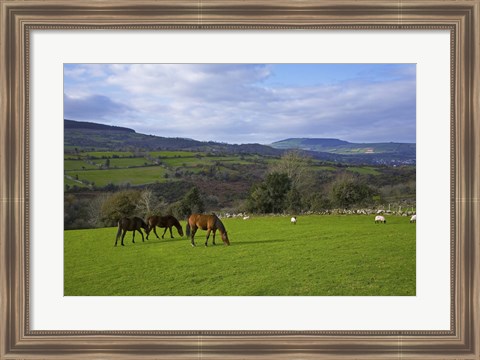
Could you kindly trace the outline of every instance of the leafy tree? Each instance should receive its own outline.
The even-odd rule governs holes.
[[[88,201],[84,199],[78,199],[75,195],[71,194],[66,194],[64,198],[64,229],[73,229],[86,228],[90,227],[87,220],[88,216]]]
[[[367,202],[372,199],[374,193],[370,187],[358,179],[352,176],[344,176],[338,180],[333,183],[332,190],[331,192],[334,203],[341,207],[349,208],[354,205],[360,205]]]
[[[124,217],[141,216],[145,214],[138,214],[137,204],[141,195],[141,192],[137,190],[124,190],[115,193],[108,197],[103,203],[100,210],[101,220],[106,226],[115,226],[120,218]]]
[[[204,201],[203,200],[197,187],[193,187],[184,197],[182,201],[186,207],[190,209],[190,213],[201,213],[205,211]]]
[[[287,198],[287,209],[292,212],[300,212],[315,188],[316,181],[315,174],[312,170],[311,164],[312,160],[306,153],[299,150],[291,150],[284,153],[279,161],[270,167],[270,173],[283,173],[287,175],[291,183],[291,188]]]
[[[300,192],[294,187],[292,187],[288,192],[286,195],[286,206],[288,211],[292,213],[298,213],[302,211],[303,204],[302,201]]]
[[[278,213],[283,212],[286,208],[286,200],[288,191],[291,189],[291,181],[286,173],[272,173],[268,174],[263,182],[253,187],[252,191],[249,198],[248,207],[250,211],[262,213]]]
[[[252,190],[250,196],[248,200],[247,207],[250,212],[267,213],[272,212],[272,202],[268,194],[265,184],[261,183],[262,184],[255,185]]]
[[[205,210],[205,205],[199,190],[197,187],[193,187],[184,196],[181,201],[175,203],[170,206],[169,211],[171,213],[175,216],[183,219],[194,213],[203,213]]]
[[[325,194],[321,192],[312,193],[308,200],[308,206],[311,211],[313,211],[318,212],[327,210],[332,208],[333,205],[331,199]]]

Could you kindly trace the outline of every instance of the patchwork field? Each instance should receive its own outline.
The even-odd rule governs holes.
[[[65,154],[64,166],[65,188],[68,189],[74,186],[81,188],[90,186],[102,187],[109,184],[120,185],[144,185],[166,181],[166,177],[175,180],[175,177],[182,176],[186,173],[195,174],[202,172],[207,173],[214,167],[218,171],[226,173],[240,173],[243,169],[233,171],[225,166],[232,166],[252,165],[257,161],[264,158],[255,155],[243,156],[207,156],[203,153],[199,152],[175,151],[165,151],[149,152],[143,155],[135,155],[131,152],[83,152],[76,154]]]
[[[165,170],[159,166],[152,166],[150,167],[141,168],[140,172],[138,168],[130,168],[98,170],[76,171],[69,171],[67,175],[74,179],[84,180],[86,179],[91,183],[93,183],[98,186],[105,186],[110,183],[138,185],[165,181],[164,174],[165,176]]]
[[[175,151],[154,151],[141,154],[135,154],[128,151],[105,152],[97,151],[64,154],[64,165],[65,189],[67,190],[74,186],[80,188],[102,187],[111,184],[123,186],[127,184],[136,186],[168,181],[196,174],[212,176],[212,172],[219,174],[223,173],[235,177],[245,177],[245,174],[256,169],[262,169],[261,172],[265,172],[266,167],[279,163],[279,158],[255,155],[244,155],[240,156],[230,155],[211,156],[201,152]],[[327,165],[323,162],[312,159],[309,168],[315,173],[323,172],[332,175],[344,171],[358,175],[369,175],[374,176],[381,175],[385,169],[368,166],[346,166],[338,167],[337,164]]]
[[[387,224],[375,224],[371,216],[299,216],[297,225],[290,224],[289,218],[281,216],[251,217],[248,221],[238,218],[222,219],[229,234],[231,246],[223,246],[219,235],[216,240],[218,245],[205,247],[205,231],[198,231],[196,238],[197,247],[192,247],[186,237],[181,238],[173,228],[175,239],[170,239],[168,232],[164,239],[157,239],[153,233],[143,243],[139,234],[135,236],[136,244],[131,243],[132,233],[127,233],[124,246],[114,247],[117,228],[64,231],[64,296],[86,295],[107,296],[171,296],[175,295],[198,296],[202,295],[289,296],[412,296],[416,295],[415,280],[415,224],[410,224],[407,217],[387,216]],[[186,221],[180,221],[184,229]],[[157,230],[160,236],[164,230]]]

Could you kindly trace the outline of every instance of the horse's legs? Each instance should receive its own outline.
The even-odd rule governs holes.
[[[153,228],[149,225],[148,224],[146,231],[145,229],[146,233],[146,239],[149,240],[149,234],[151,233],[152,229]],[[155,227],[153,227],[154,233],[155,231]],[[158,236],[157,237],[158,239]]]
[[[208,240],[210,235],[211,229],[209,229],[207,230],[206,239],[205,246],[208,246]]]
[[[167,227],[165,227],[164,232],[162,235],[162,239],[163,239],[165,234],[167,230]]]
[[[191,244],[194,248],[195,246],[194,237],[197,230],[197,229],[196,225],[195,227],[192,227],[191,230]]]
[[[213,231],[213,237],[212,244],[215,245],[216,245],[215,242],[216,229],[214,230]]]
[[[169,229],[172,240],[174,238],[173,235],[172,230],[172,226],[169,226]]]
[[[135,243],[134,239],[135,235],[135,230],[133,230],[132,243]]]
[[[140,235],[141,233],[142,238],[142,242],[144,242],[144,236],[142,231],[141,230],[141,229],[136,230],[139,231]]]
[[[124,238],[126,234],[127,230],[123,230],[123,232],[121,240],[121,245],[124,246]]]
[[[157,233],[156,232],[156,224],[153,229],[154,229],[154,232],[157,238],[158,240],[159,238],[159,237]]]

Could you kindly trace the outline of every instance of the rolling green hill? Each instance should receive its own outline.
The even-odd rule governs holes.
[[[280,156],[283,151],[267,146],[259,144],[232,144],[220,143],[211,141],[207,142],[199,141],[192,139],[176,137],[166,137],[142,134],[138,133],[131,129],[115,127],[101,124],[91,123],[86,123],[70,120],[65,120],[64,135],[64,145],[66,150],[75,151],[73,150],[93,151],[92,149],[104,151],[125,151],[129,149],[141,149],[147,151],[159,151],[166,150],[177,151],[182,150],[193,151],[218,152],[233,154],[256,154],[272,156]]]
[[[185,138],[156,136],[137,133],[131,129],[93,123],[87,123],[70,120],[65,120],[64,143],[66,152],[83,151],[142,151],[190,151],[239,155],[244,154],[255,154],[263,156],[270,156],[279,157],[288,149],[300,149],[306,151],[310,157],[319,160],[339,163],[354,164],[399,165],[414,165],[416,160],[416,145],[408,143],[351,143],[337,139],[326,139],[292,138],[276,142],[270,145],[264,145],[256,143],[250,144],[231,144],[208,141],[208,142]]]
[[[102,226],[95,218],[101,203],[115,192],[130,188],[150,190],[159,203],[165,202],[163,211],[170,211],[194,186],[200,190],[206,211],[245,211],[253,188],[265,180],[266,174],[280,163],[284,150],[258,144],[235,145],[151,136],[107,126],[96,128],[94,124],[83,128],[79,124],[65,128],[64,172],[65,208],[65,228],[69,229]],[[406,164],[401,164],[402,158],[390,153],[348,155],[313,151],[306,151],[308,160],[308,180],[303,188],[301,200],[302,211],[320,211],[331,208],[334,204],[331,199],[332,186],[341,179],[351,177],[370,186],[374,191],[370,202],[398,203],[404,206],[415,206],[415,164],[409,164],[410,158],[406,158]],[[331,138],[326,145],[331,147],[344,145],[349,143]]]
[[[131,133],[135,133],[135,130],[123,127],[114,126],[89,122],[81,122],[72,120],[64,119],[64,128],[67,129],[80,129],[101,130],[105,130],[125,132]]]
[[[299,149],[313,151],[347,155],[364,154],[384,154],[386,153],[404,155],[415,155],[416,151],[416,144],[412,143],[398,143],[394,142],[372,143],[352,143],[338,139],[318,138],[290,138],[273,143],[271,146],[278,149]]]
[[[397,165],[415,165],[416,161],[416,143],[398,143],[394,142],[372,143],[351,143],[343,140],[324,138],[290,138],[273,143],[269,146],[279,150],[300,149],[310,154],[313,158],[340,163],[355,164]]]

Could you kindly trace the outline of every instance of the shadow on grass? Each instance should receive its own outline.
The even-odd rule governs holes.
[[[124,240],[125,247],[126,246],[133,246],[154,245],[158,245],[171,243],[182,242],[188,242],[189,244],[190,240],[185,238],[163,239],[153,239],[151,238],[142,242],[141,238],[139,239],[135,238],[135,243],[132,243],[131,238],[127,243],[127,239]],[[117,245],[121,247],[120,240]]]
[[[180,242],[190,245],[190,239],[182,238],[175,238],[173,239],[153,239],[145,240],[144,242],[136,240],[134,244],[130,241],[128,245],[125,240],[125,246],[138,246],[157,245]],[[238,241],[240,242],[232,241],[230,242],[230,246],[240,246],[260,244],[265,244],[286,242],[288,240],[282,239],[275,240],[268,240],[246,241]],[[211,242],[211,240],[209,240],[208,247],[217,247],[224,246],[223,242],[218,242],[218,240],[214,246]],[[203,241],[198,241],[201,239],[195,239],[196,246],[204,246],[205,240],[204,238]],[[119,245],[121,247],[119,242],[118,246]]]
[[[189,241],[189,239],[185,238],[177,237],[175,238],[167,238],[161,239],[163,238],[158,239],[154,238],[145,239],[145,242],[156,242],[165,243],[174,242],[185,241]]]
[[[231,246],[235,246],[240,245],[242,246],[247,245],[264,244],[275,243],[285,242],[288,240],[282,239],[279,239],[275,240],[266,240],[248,241],[238,241],[240,242],[231,241]]]

